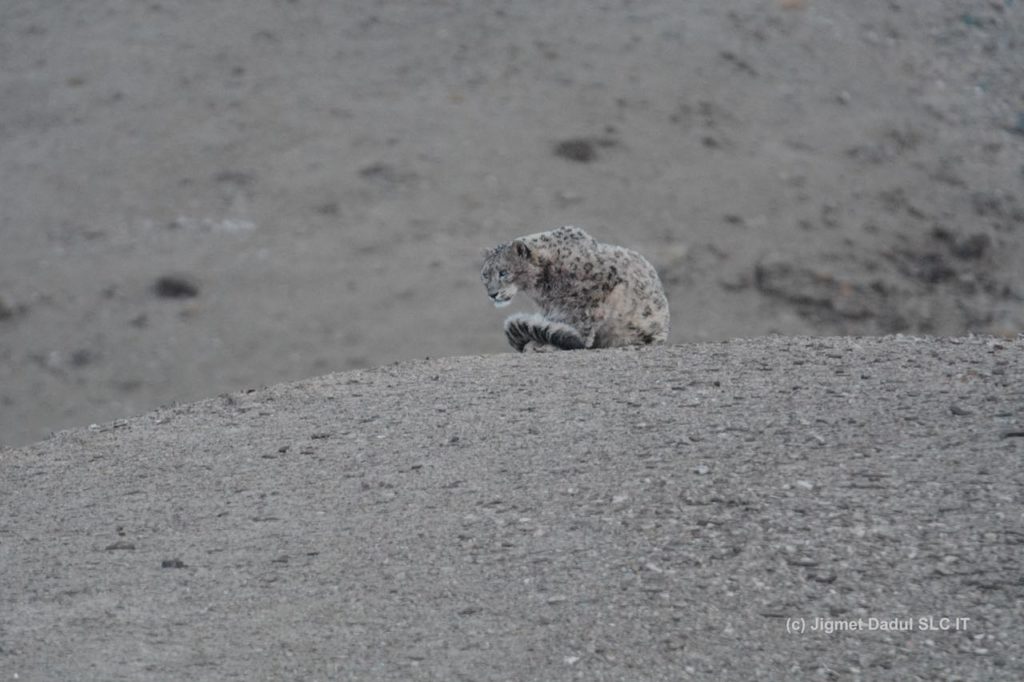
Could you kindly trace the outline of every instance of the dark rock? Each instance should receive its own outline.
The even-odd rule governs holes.
[[[180,569],[189,567],[181,560],[176,558],[174,559],[166,559],[161,562],[161,568],[168,569]]]
[[[581,163],[589,163],[597,159],[597,151],[595,146],[590,140],[584,139],[571,139],[557,143],[554,149],[555,155],[574,162]]]
[[[198,296],[199,292],[199,286],[192,277],[186,275],[172,274],[168,274],[158,278],[153,285],[153,289],[157,296],[164,298],[190,298]]]
[[[599,138],[582,137],[563,140],[555,144],[553,152],[557,156],[578,163],[589,163],[598,159],[598,148],[605,148],[612,147],[617,144],[615,140],[608,138]]]

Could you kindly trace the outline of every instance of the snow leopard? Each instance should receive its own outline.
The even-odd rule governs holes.
[[[669,308],[662,284],[654,267],[640,254],[627,248],[598,242],[580,227],[566,226],[521,237],[485,251],[481,277],[490,298],[496,307],[508,305],[517,292],[522,291],[540,307],[540,314],[516,313],[505,319],[504,330],[509,344],[517,351],[571,350],[666,343],[670,328]]]

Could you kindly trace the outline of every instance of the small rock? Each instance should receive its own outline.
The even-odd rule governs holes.
[[[158,278],[153,285],[153,289],[157,296],[164,298],[190,298],[195,297],[199,294],[199,289],[198,285],[192,277],[186,275],[174,274],[168,274]]]
[[[614,147],[617,143],[614,139],[599,137],[580,137],[567,139],[558,142],[554,145],[553,152],[556,156],[578,163],[589,163],[598,159],[598,148]]]
[[[182,560],[176,558],[172,559],[166,559],[161,562],[161,568],[168,569],[181,569],[189,567]]]
[[[956,416],[968,416],[973,415],[973,411],[965,408],[957,404],[953,404],[950,408],[951,413]]]
[[[595,146],[590,140],[582,138],[563,140],[554,146],[554,154],[562,158],[578,163],[589,163],[597,159],[597,151]]]
[[[126,550],[135,550],[135,545],[129,541],[123,540],[119,540],[105,547],[105,551]]]

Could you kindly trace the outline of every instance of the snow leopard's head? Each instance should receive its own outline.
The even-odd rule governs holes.
[[[540,274],[540,268],[534,261],[530,247],[520,240],[516,240],[510,243],[501,244],[484,252],[485,259],[481,272],[481,278],[492,301],[496,307],[501,307],[509,304],[516,293],[521,289],[530,289]]]

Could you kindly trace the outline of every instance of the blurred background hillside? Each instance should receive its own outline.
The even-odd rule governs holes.
[[[518,1],[255,0],[63,1],[6,0],[0,11],[0,447],[40,440],[54,430],[125,417],[163,404],[340,370],[421,357],[507,352],[500,321],[479,283],[480,249],[522,234],[570,224],[645,253],[662,273],[672,306],[674,343],[772,334],[1018,334],[1024,322],[1024,2],[780,0]]]

